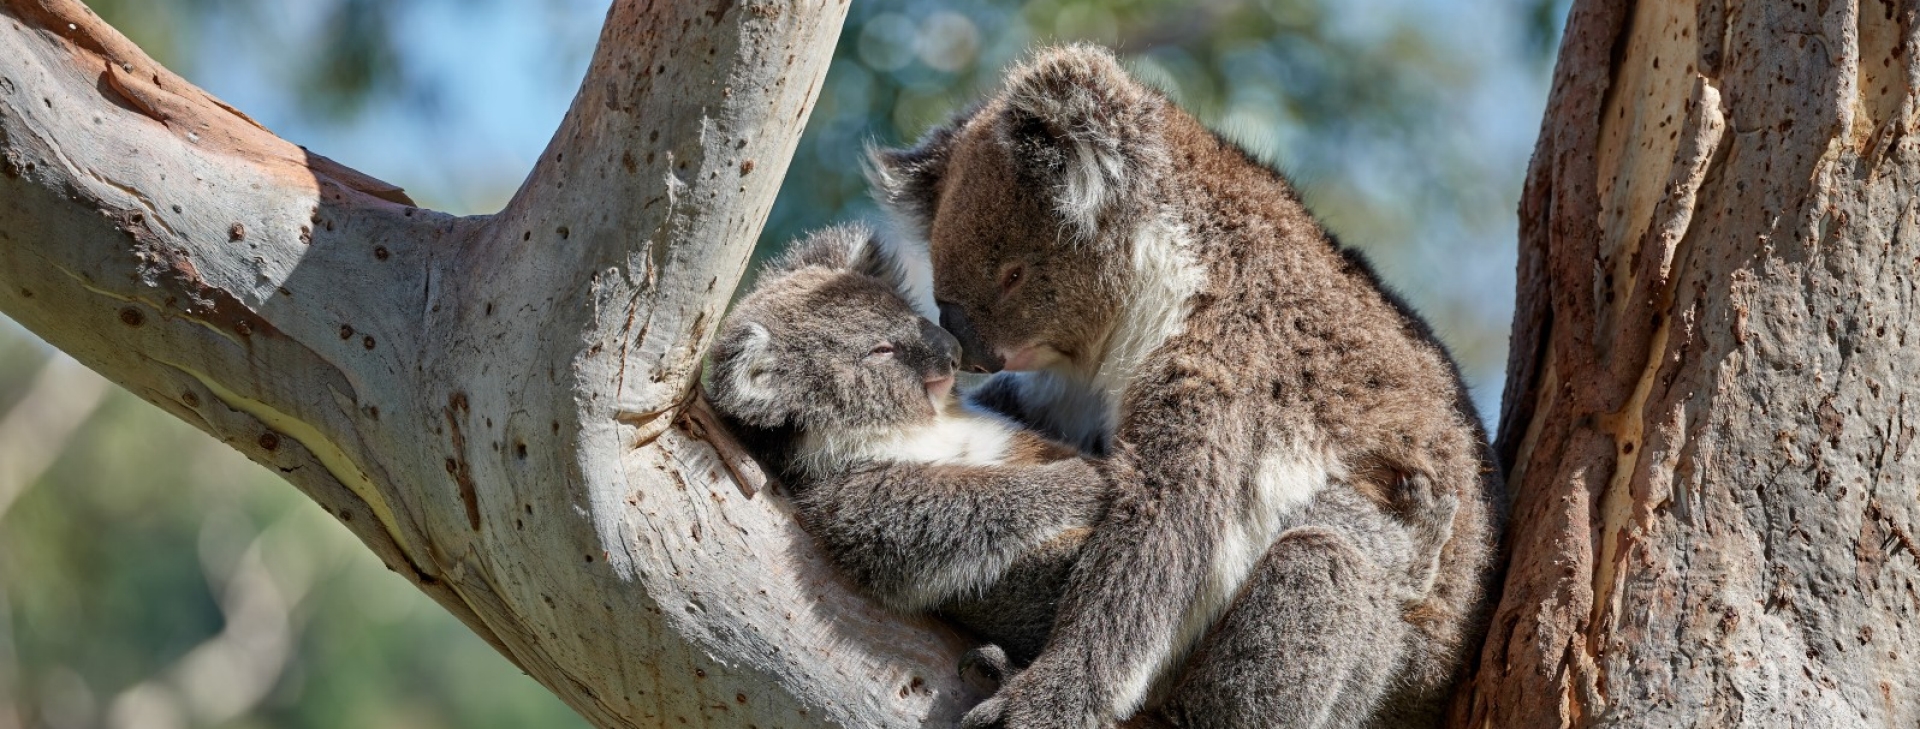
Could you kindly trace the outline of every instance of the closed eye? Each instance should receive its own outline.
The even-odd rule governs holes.
[[[870,351],[869,356],[874,357],[885,357],[893,355],[896,351],[894,345],[890,343],[883,343],[876,346]]]

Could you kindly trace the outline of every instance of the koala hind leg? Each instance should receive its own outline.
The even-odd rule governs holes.
[[[1405,574],[1369,559],[1352,537],[1365,538],[1336,527],[1309,525],[1288,530],[1273,544],[1228,611],[1218,621],[1186,664],[1186,672],[1161,710],[1164,719],[1178,727],[1365,727],[1403,663],[1410,629],[1401,618]]]

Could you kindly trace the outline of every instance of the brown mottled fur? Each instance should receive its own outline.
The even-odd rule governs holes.
[[[915,292],[897,249],[881,245],[865,229],[844,226],[814,234],[776,262],[723,323],[706,384],[708,398],[763,458],[782,471],[792,488],[801,520],[842,569],[873,595],[903,610],[936,610],[994,643],[975,652],[962,670],[982,683],[996,683],[1041,652],[1081,550],[1111,499],[1106,482],[1079,452],[960,403],[950,392],[936,403],[927,387],[949,380],[955,355],[953,339],[921,319],[907,301]],[[1341,522],[1380,562],[1404,568],[1405,575],[1378,575],[1401,588],[1372,598],[1398,605],[1416,597],[1436,566],[1433,546],[1445,542],[1452,501],[1428,486],[1407,486],[1397,506],[1431,528],[1418,534],[1402,528],[1376,503],[1344,493],[1326,494],[1301,511]],[[1264,656],[1245,656],[1234,643],[1214,639],[1193,661],[1194,672],[1162,713],[1141,713],[1138,725],[1153,725],[1220,692],[1276,696],[1287,677],[1267,670]],[[1270,559],[1256,585],[1288,579],[1283,561]],[[1261,591],[1242,600],[1265,609]]]
[[[1180,655],[1200,651],[1168,710],[1178,722],[1203,725],[1400,726],[1434,723],[1485,623],[1491,560],[1505,498],[1482,432],[1452,361],[1419,319],[1380,286],[1358,255],[1341,250],[1283,179],[1129,76],[1102,50],[1080,47],[1044,51],[1012,72],[1004,90],[911,150],[880,153],[875,176],[885,204],[931,244],[936,298],[965,323],[948,325],[987,362],[1009,355],[1040,372],[996,376],[997,408],[1087,448],[1112,447],[1102,469],[1116,490],[1114,506],[1085,546],[1049,645],[1038,660],[968,717],[969,726],[1086,727],[1113,725],[1175,681]],[[1264,655],[1271,665],[1270,695],[1253,695],[1238,678],[1195,689],[1217,655]],[[1418,543],[1422,535],[1442,537],[1432,581],[1420,580],[1421,565],[1380,545]],[[1091,392],[1108,407],[1065,411],[1059,392]],[[1454,508],[1442,532],[1419,526],[1420,509]],[[1235,561],[1247,538],[1270,539],[1258,565]],[[1408,483],[1433,487],[1436,497],[1403,499]],[[1385,502],[1402,516],[1383,527],[1374,515]],[[1214,626],[1204,639],[1180,627],[1195,619]],[[1411,573],[1416,610],[1397,598]]]

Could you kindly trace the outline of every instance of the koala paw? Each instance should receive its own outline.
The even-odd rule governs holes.
[[[1004,650],[998,645],[986,644],[970,650],[961,658],[959,666],[959,675],[971,687],[985,695],[991,695],[997,692],[1014,671],[1010,661]]]
[[[1459,507],[1459,495],[1424,472],[1413,472],[1402,479],[1396,496],[1401,518],[1407,526],[1412,540],[1409,570],[1411,579],[1404,600],[1410,603],[1422,602],[1431,590],[1440,568],[1441,551],[1453,535],[1453,523]]]
[[[1036,663],[1025,670],[1009,676],[999,693],[978,705],[966,715],[961,724],[963,729],[1004,729],[1012,726],[1021,729],[1093,729],[1114,724],[1110,719],[1104,719],[1094,709],[1095,703],[1087,681],[1066,671],[1052,670],[1045,664]]]
[[[960,725],[961,729],[1005,729],[1009,726],[1005,715],[1006,701],[1004,696],[997,695],[977,705],[964,716]]]
[[[1451,525],[1454,514],[1458,507],[1458,495],[1424,472],[1412,472],[1401,479],[1397,495],[1402,516],[1410,521]]]

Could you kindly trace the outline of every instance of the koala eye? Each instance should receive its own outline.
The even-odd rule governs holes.
[[[1003,270],[999,283],[1000,288],[1003,293],[1009,292],[1021,282],[1024,276],[1024,265],[1015,264]]]
[[[883,342],[872,349],[869,354],[870,357],[888,357],[894,354],[896,350],[895,346],[891,343]]]

